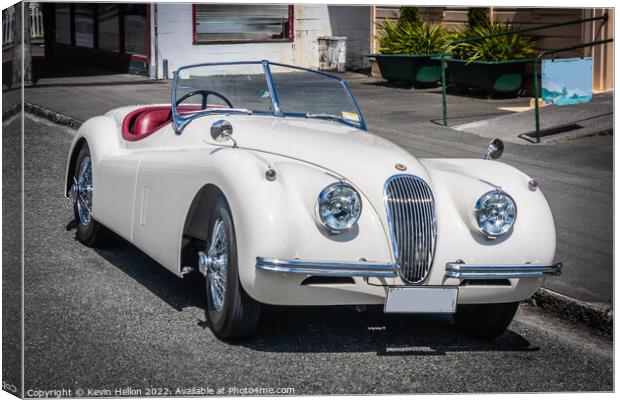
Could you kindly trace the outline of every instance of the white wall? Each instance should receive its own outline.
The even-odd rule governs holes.
[[[345,36],[348,38],[347,43],[347,56],[346,65],[348,69],[353,69],[370,68],[370,61],[362,55],[370,53],[371,23],[371,11],[369,6],[340,6],[328,5],[328,13],[333,36]]]
[[[293,42],[244,43],[234,44],[192,44],[192,4],[157,3],[157,28],[158,32],[157,43],[158,78],[163,78],[163,59],[167,59],[169,75],[181,66],[196,63],[231,61],[260,60],[264,59],[317,69],[319,61],[317,38],[321,36],[348,36],[350,51],[347,56],[347,66],[353,68],[364,66],[361,55],[369,51],[370,23],[370,7],[314,5],[296,5],[294,23],[295,37]]]

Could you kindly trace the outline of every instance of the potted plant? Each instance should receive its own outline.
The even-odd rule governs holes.
[[[497,93],[515,93],[521,86],[526,64],[536,52],[538,40],[517,34],[499,36],[481,39],[473,41],[457,43],[449,48],[450,56],[447,60],[447,64],[450,77],[460,90],[473,87],[486,90],[491,96]],[[474,26],[470,25],[457,31],[454,40],[501,34],[517,30],[507,24],[488,20]]]
[[[407,7],[403,9],[415,9],[415,12],[401,10],[401,17],[396,25],[388,18],[383,25],[378,25],[379,36],[375,39],[379,41],[379,54],[369,54],[365,56],[374,58],[377,62],[383,78],[391,82],[405,82],[411,84],[430,84],[435,83],[440,79],[441,71],[439,60],[434,59],[439,51],[449,40],[449,34],[442,24],[431,24],[421,20],[416,7]]]

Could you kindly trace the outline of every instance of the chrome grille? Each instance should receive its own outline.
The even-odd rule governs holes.
[[[434,256],[437,230],[434,199],[430,188],[424,180],[412,175],[394,175],[385,184],[384,194],[390,230],[393,251],[401,268],[400,272],[403,279],[410,283],[418,283],[424,280],[430,270]]]

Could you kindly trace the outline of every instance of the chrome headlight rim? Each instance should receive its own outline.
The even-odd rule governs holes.
[[[316,204],[315,210],[316,218],[322,228],[333,234],[338,234],[346,232],[352,229],[360,218],[362,211],[362,199],[360,193],[350,184],[342,181],[338,181],[328,185],[319,193]],[[321,212],[321,204],[328,199],[328,196],[335,190],[342,187],[349,189],[356,195],[359,208],[356,216],[343,227],[339,228],[330,226],[324,219]]]
[[[493,240],[503,236],[511,232],[517,219],[518,211],[517,205],[514,199],[510,195],[499,188],[484,193],[477,201],[474,210],[474,214],[479,232],[483,234],[488,240]],[[511,202],[514,209],[514,215],[512,223],[505,229],[498,233],[492,233],[483,228],[480,222],[479,214],[484,208],[485,203],[495,196],[501,196]]]

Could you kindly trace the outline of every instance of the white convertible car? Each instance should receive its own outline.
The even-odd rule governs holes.
[[[191,65],[175,71],[171,104],[122,107],[86,121],[79,130],[69,152],[65,192],[73,200],[77,238],[87,246],[100,245],[110,230],[129,241],[179,277],[196,270],[205,276],[206,315],[213,332],[223,340],[252,336],[258,321],[262,304],[291,305],[384,305],[385,313],[451,313],[462,332],[482,338],[497,338],[511,322],[519,302],[534,294],[546,277],[560,274],[562,264],[554,262],[556,240],[554,221],[548,205],[535,180],[512,167],[495,160],[504,149],[500,141],[492,141],[484,159],[418,159],[391,142],[368,132],[360,111],[344,80],[327,73],[265,61]]]

